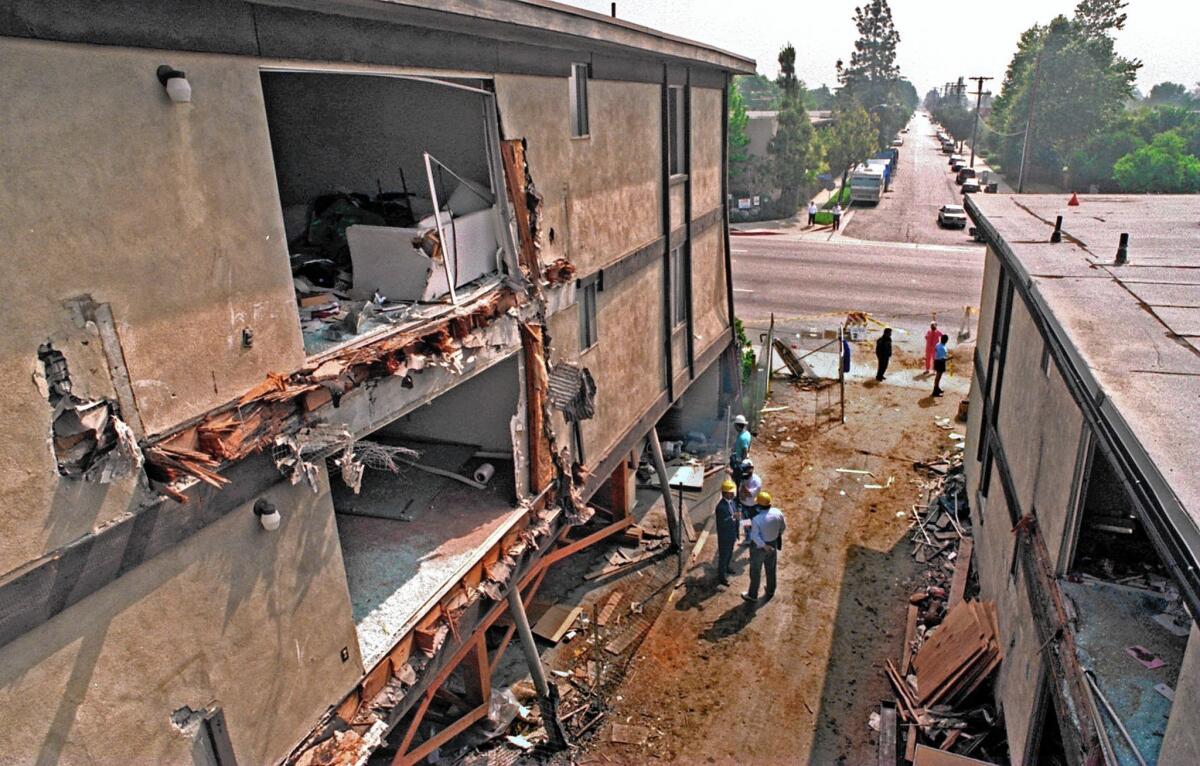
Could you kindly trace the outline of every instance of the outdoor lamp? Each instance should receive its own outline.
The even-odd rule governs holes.
[[[253,510],[263,528],[268,531],[273,531],[279,528],[281,521],[281,516],[274,504],[268,500],[264,499],[259,499],[254,505]]]
[[[184,72],[173,68],[167,65],[160,65],[157,70],[157,76],[171,100],[176,103],[186,103],[191,101],[191,87]]]

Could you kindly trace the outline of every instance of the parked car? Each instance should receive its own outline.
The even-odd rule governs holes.
[[[961,205],[944,205],[939,209],[938,218],[938,225],[945,228],[965,228],[967,223],[967,216],[964,209]]]
[[[962,194],[980,192],[980,185],[974,178],[968,178],[962,182]]]
[[[944,154],[951,155],[955,152],[955,145],[951,142],[946,142],[942,144],[942,151]]]
[[[897,137],[891,142],[891,146],[898,147],[902,146],[904,142],[903,138]]]
[[[968,167],[964,167],[957,172],[956,179],[957,184],[962,185],[967,179],[976,179],[976,171],[972,168]]]
[[[957,161],[962,161],[965,159],[962,155],[954,153],[949,158],[948,163],[952,164]]]
[[[950,166],[950,170],[955,173],[966,167],[966,159],[961,159],[953,160]]]

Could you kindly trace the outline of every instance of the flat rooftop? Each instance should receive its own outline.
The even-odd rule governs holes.
[[[1041,296],[1069,343],[1140,444],[1196,527],[1200,529],[1200,480],[1195,452],[1200,443],[1200,421],[1193,416],[1200,401],[1200,195],[1084,195],[1076,207],[1067,206],[1069,195],[993,195],[971,194],[967,208],[979,224],[992,227],[1029,276],[1030,286]],[[1128,263],[1114,265],[1121,233],[1129,233]],[[1054,245],[1048,241],[1057,215],[1063,215],[1063,242]]]

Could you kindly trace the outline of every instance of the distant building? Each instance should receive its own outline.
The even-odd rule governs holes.
[[[746,132],[748,140],[747,151],[751,161],[746,171],[730,179],[730,190],[734,197],[732,207],[743,212],[754,211],[777,198],[780,190],[775,182],[770,166],[771,158],[768,147],[778,128],[778,110],[752,110],[747,112],[748,118]],[[823,110],[811,110],[807,113],[814,128],[824,128],[832,122],[832,112]]]
[[[1013,764],[1138,763],[1122,726],[1147,764],[1200,764],[1200,632],[1193,621],[1200,606],[1200,423],[1195,416],[1200,402],[1200,230],[1195,225],[1200,196],[1088,196],[1079,207],[1067,207],[1064,196],[969,195],[966,207],[988,243],[964,457],[982,598],[997,602],[1004,658],[996,683]],[[1056,217],[1064,217],[1061,242],[1051,243]]]

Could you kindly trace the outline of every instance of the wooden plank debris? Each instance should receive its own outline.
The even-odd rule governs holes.
[[[1002,658],[999,642],[994,602],[963,601],[948,611],[942,625],[931,633],[913,659],[912,666],[917,678],[916,702],[925,707],[937,704],[953,704],[963,701],[998,665]]]
[[[900,673],[901,677],[907,677],[910,668],[913,651],[913,643],[916,637],[916,630],[919,611],[918,607],[913,604],[909,604],[907,609],[906,624],[904,640],[904,646],[900,668]]]
[[[959,548],[955,572],[951,584],[947,605],[947,609],[952,609],[962,601],[966,587],[973,549],[973,539],[965,538]]]
[[[961,755],[940,750],[924,745],[918,745],[914,757],[913,766],[995,766],[995,764]]]
[[[609,740],[614,743],[624,744],[641,745],[645,744],[649,737],[649,728],[642,726],[630,725],[614,722],[611,726]]]
[[[582,611],[581,607],[562,604],[556,604],[548,609],[531,629],[533,633],[554,643],[559,642],[564,634],[568,631]]]
[[[604,627],[608,624],[621,600],[622,592],[618,590],[612,593],[608,598],[599,612],[595,623],[600,627]]]
[[[897,708],[891,701],[883,701],[880,705],[880,724],[878,744],[878,766],[895,766],[897,755]]]

